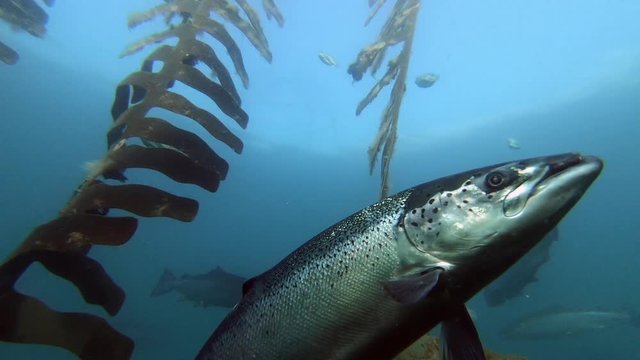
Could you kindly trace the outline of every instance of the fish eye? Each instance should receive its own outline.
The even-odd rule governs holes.
[[[494,189],[495,190],[499,189],[503,186],[504,186],[507,180],[507,177],[503,173],[496,171],[495,171],[488,174],[485,179],[486,186],[490,189]]]

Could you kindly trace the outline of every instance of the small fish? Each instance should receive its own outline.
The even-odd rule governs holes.
[[[536,274],[542,265],[548,261],[550,257],[550,247],[559,237],[559,231],[556,227],[541,241],[531,250],[496,280],[487,286],[483,292],[487,305],[492,307],[501,305],[511,299],[520,295],[527,285],[537,281]]]
[[[510,139],[507,139],[507,143],[509,147],[509,148],[514,149],[519,149],[521,148],[519,143],[516,139],[512,138],[508,138]]]
[[[192,302],[197,306],[206,307],[211,306],[215,306],[231,308],[237,304],[241,297],[242,289],[242,285],[246,280],[246,278],[226,272],[220,266],[204,274],[192,275],[184,274],[181,278],[177,278],[170,270],[166,269],[153,290],[150,296],[158,296],[174,290],[183,295],[184,300]]]
[[[434,74],[430,73],[427,73],[416,77],[415,82],[416,85],[421,88],[428,88],[432,86],[439,79],[439,75]]]
[[[594,157],[575,154],[563,154],[504,163],[464,172],[419,185],[382,200],[348,217],[312,238],[268,271],[247,281],[243,286],[242,299],[212,333],[197,355],[198,359],[391,359],[441,322],[447,359],[485,359],[479,337],[465,305],[468,300],[520,258],[549,232],[582,196],[602,170],[602,162]],[[309,222],[313,220],[313,213],[307,213]],[[281,236],[286,236],[288,230],[284,228]]]
[[[324,52],[320,52],[318,55],[319,59],[326,65],[331,66],[335,66],[338,64],[337,63],[334,58],[330,55]]]
[[[555,339],[599,331],[604,331],[614,327],[625,326],[632,326],[640,328],[640,315],[625,311],[612,311],[596,309],[578,310],[574,310],[559,306],[553,306],[524,316],[515,321],[502,331],[503,336],[513,339],[528,340]]]

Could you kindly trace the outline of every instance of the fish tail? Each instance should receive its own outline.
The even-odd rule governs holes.
[[[151,293],[151,296],[156,296],[164,294],[169,292],[173,290],[176,279],[176,277],[169,269],[165,269],[162,275],[154,288]]]

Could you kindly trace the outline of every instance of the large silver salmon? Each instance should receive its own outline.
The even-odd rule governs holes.
[[[442,323],[447,359],[484,359],[482,347],[464,303],[503,272],[544,237],[577,202],[602,170],[602,163],[598,158],[574,154],[534,158],[486,167],[435,180],[401,192],[350,216],[311,239],[271,269],[244,283],[242,300],[215,330],[197,355],[198,359],[385,359],[391,358],[439,323]]]

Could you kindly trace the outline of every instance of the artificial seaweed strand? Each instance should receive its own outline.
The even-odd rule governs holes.
[[[77,188],[57,218],[35,228],[0,267],[0,341],[47,344],[64,348],[84,359],[129,359],[133,351],[134,342],[111,327],[100,317],[78,313],[64,313],[50,309],[39,300],[16,292],[13,286],[32,263],[39,262],[51,273],[69,281],[78,289],[86,302],[100,306],[111,316],[118,313],[125,299],[124,291],[116,285],[99,263],[87,255],[94,245],[119,246],[129,241],[137,229],[138,218],[131,216],[110,216],[111,209],[120,209],[141,217],[166,217],[188,222],[194,219],[198,210],[198,201],[180,197],[150,186],[139,184],[111,185],[100,178],[127,182],[126,169],[143,168],[156,171],[178,182],[193,184],[214,193],[226,177],[229,165],[199,136],[174,126],[167,121],[147,116],[153,108],[162,108],[198,123],[214,138],[238,154],[242,151],[243,143],[228,127],[227,123],[170,89],[178,81],[205,95],[227,116],[241,128],[247,127],[248,116],[240,106],[240,99],[228,70],[216,55],[212,47],[196,38],[199,33],[207,32],[224,45],[244,85],[249,84],[239,48],[221,24],[208,18],[218,5],[228,3],[222,0],[175,0],[131,17],[129,25],[133,27],[161,15],[169,22],[178,17],[181,21],[128,47],[121,56],[133,54],[148,45],[174,37],[179,38],[176,46],[162,45],[144,60],[140,70],[129,75],[117,86],[111,111],[113,123],[107,134],[107,152],[101,160],[93,162],[85,179]],[[270,54],[267,43],[254,11],[244,2],[244,14],[254,18],[247,21],[229,15],[236,26],[240,19],[249,27],[259,52]],[[217,74],[218,82],[207,76],[196,66],[200,61]],[[10,63],[12,54],[5,50],[0,57]],[[6,2],[0,2],[0,15],[6,15]],[[156,60],[164,64],[156,73],[152,70]],[[37,322],[44,319],[46,327]]]
[[[46,25],[48,21],[48,14],[33,0],[13,0],[11,1],[0,1],[0,19],[11,26],[12,28],[19,29],[26,31],[32,35],[41,38],[45,36],[46,32]],[[0,61],[8,65],[12,65],[18,62],[19,56],[17,52],[2,42],[0,42]],[[44,0],[45,5],[52,6],[54,2],[53,0]]]
[[[271,63],[272,55],[268,48],[268,44],[261,28],[255,28],[251,22],[246,21],[240,17],[238,8],[226,0],[216,0],[211,3],[213,12],[214,11],[223,18],[231,23],[242,32],[245,36],[267,61]]]
[[[174,3],[165,3],[152,8],[146,11],[142,12],[135,13],[130,15],[128,19],[128,26],[130,30],[136,27],[145,22],[150,21],[156,17],[161,16],[167,16],[174,13],[179,12],[181,8],[178,4]]]
[[[127,47],[123,51],[119,56],[121,58],[134,54],[140,51],[150,44],[156,44],[166,40],[173,37],[177,37],[176,29],[172,28],[164,31],[152,34],[142,39],[131,44]]]
[[[12,65],[16,63],[19,59],[19,56],[17,52],[7,45],[0,41],[0,61],[4,62],[5,64]]]
[[[385,2],[385,0],[380,0],[376,2],[375,1],[375,5],[372,1],[368,2],[370,7],[374,6],[367,18],[365,22],[365,26],[367,26],[373,18],[378,12],[381,9]]]
[[[273,0],[263,0],[263,6],[268,19],[270,20],[273,17],[276,21],[278,25],[278,26],[283,27],[285,21],[283,16],[282,14],[276,5]]]
[[[375,84],[367,95],[358,105],[356,111],[356,115],[360,115],[361,112],[372,102],[382,89],[386,86],[395,78],[398,73],[398,65],[397,58],[393,60],[388,63],[388,69],[384,76]]]
[[[415,24],[420,4],[419,0],[399,0],[395,4],[391,14],[383,26],[378,37],[374,43],[360,51],[355,62],[351,64],[348,70],[355,81],[359,81],[368,69],[373,75],[380,65],[387,49],[394,45],[401,43],[403,47],[398,57],[389,62],[385,75],[376,83],[363,100],[360,101],[356,109],[357,116],[369,105],[382,89],[394,81],[389,101],[383,112],[379,129],[373,141],[368,150],[370,174],[375,166],[377,157],[381,156],[381,187],[380,198],[387,197],[389,190],[390,166],[397,138],[397,129],[400,109],[405,91],[407,74],[415,29]],[[376,7],[368,20],[378,11],[385,1],[370,1],[368,5]]]
[[[256,35],[259,39],[261,43],[266,45],[268,48],[268,41],[264,33],[259,17],[257,13],[246,0],[236,0],[236,1],[247,17],[251,25],[255,30]]]

